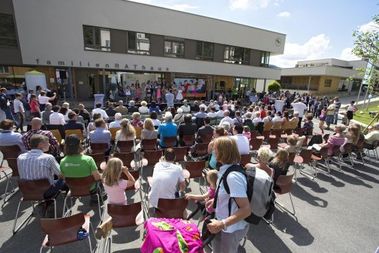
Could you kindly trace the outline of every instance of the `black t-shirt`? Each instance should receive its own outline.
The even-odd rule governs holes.
[[[193,123],[189,123],[191,124],[180,124],[178,130],[179,137],[182,138],[183,135],[194,135],[197,131],[197,125]]]

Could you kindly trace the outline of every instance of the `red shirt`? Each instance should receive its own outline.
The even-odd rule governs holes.
[[[31,100],[29,104],[30,106],[30,110],[32,113],[35,112],[39,112],[39,104],[37,100]]]
[[[262,120],[264,118],[268,115],[267,114],[265,110],[261,110],[263,111],[260,111],[260,116]]]

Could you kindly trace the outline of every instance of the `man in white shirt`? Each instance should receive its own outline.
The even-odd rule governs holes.
[[[92,116],[96,113],[100,113],[101,117],[105,120],[108,120],[109,118],[109,117],[105,110],[104,110],[100,107],[102,106],[101,103],[97,103],[99,104],[96,104],[96,108],[92,110]]]
[[[120,113],[116,113],[115,116],[115,121],[114,121],[109,124],[109,128],[120,128],[121,126],[120,127],[120,122],[122,119],[122,114]]]
[[[298,124],[298,128],[301,128],[301,125],[302,119],[306,110],[307,110],[307,106],[302,102],[298,99],[291,104],[295,113],[296,111],[298,114],[299,121]]]
[[[282,122],[283,120],[281,116],[281,112],[280,111],[276,113],[272,120],[273,123],[278,122]]]
[[[164,155],[164,160],[157,163],[154,168],[154,172],[153,172],[151,189],[149,195],[150,206],[157,208],[158,206],[158,201],[160,198],[167,199],[175,199],[175,195],[178,191],[183,191],[185,187],[185,179],[184,179],[182,167],[179,165],[174,164],[175,158],[175,153],[173,149],[167,148]]]
[[[274,105],[276,112],[283,112],[284,104],[285,106],[285,101],[281,99],[277,99],[276,101],[275,99],[275,103]]]
[[[41,91],[38,97],[38,101],[40,105],[40,110],[43,111],[45,110],[45,107],[47,103],[52,101],[55,100],[56,96],[56,93],[54,93],[53,97],[48,97],[47,98],[46,93],[45,91]]]
[[[13,102],[14,112],[17,116],[18,120],[17,125],[15,130],[17,131],[19,128],[22,133],[23,131],[23,127],[25,116],[25,110],[23,104],[22,100],[21,102],[22,96],[23,95],[19,93],[15,93],[15,98]]]
[[[190,105],[189,105],[187,100],[185,100],[184,99],[183,104],[180,108],[181,108],[184,114],[189,113],[190,113],[191,110]]]
[[[49,117],[49,121],[50,125],[65,125],[65,119],[63,114],[59,113],[60,107],[58,105],[54,105],[52,109],[53,113],[51,113]]]
[[[240,155],[242,155],[249,154],[250,150],[249,140],[243,134],[243,126],[240,124],[236,125],[235,124],[233,131],[234,135],[230,137],[236,141],[237,145]]]
[[[222,126],[224,122],[228,122],[232,127],[234,123],[234,120],[233,119],[229,117],[230,113],[228,110],[226,110],[222,113],[224,114],[224,118],[222,118],[222,120],[220,122],[219,126]]]

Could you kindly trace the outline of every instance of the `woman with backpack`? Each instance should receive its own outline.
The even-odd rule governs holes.
[[[247,194],[247,180],[245,175],[238,171],[227,171],[231,166],[235,165],[239,166],[240,158],[236,142],[230,138],[226,137],[220,137],[214,140],[214,152],[217,160],[221,165],[218,174],[218,180],[215,199],[207,202],[207,207],[215,206],[215,217],[207,226],[210,233],[215,234],[215,237],[212,242],[213,252],[224,253],[237,253],[240,240],[246,236],[249,228],[248,224],[244,219],[250,216],[252,211]],[[223,176],[226,172],[226,179],[229,190],[229,195],[227,192],[224,185]],[[231,209],[227,208],[231,199]]]

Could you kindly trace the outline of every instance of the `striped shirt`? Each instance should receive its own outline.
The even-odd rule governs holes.
[[[50,184],[54,184],[54,175],[59,175],[61,174],[59,165],[53,156],[49,154],[43,153],[42,150],[36,149],[32,149],[26,153],[22,154],[17,158],[17,162],[20,179],[31,180],[36,180],[45,178],[49,180]]]
[[[40,134],[48,137],[49,139],[50,147],[49,154],[51,154],[54,156],[59,156],[60,152],[59,148],[59,144],[54,136],[50,131],[40,130],[30,130],[23,135],[22,140],[27,150],[29,150],[31,149],[29,143],[31,136],[35,134]]]

